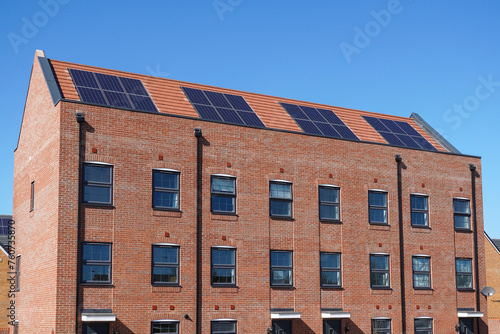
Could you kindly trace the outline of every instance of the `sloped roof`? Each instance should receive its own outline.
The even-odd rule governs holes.
[[[500,239],[491,239],[487,233],[485,231],[484,234],[488,241],[489,241],[499,254],[500,254]]]
[[[229,89],[163,78],[137,74],[44,58],[50,64],[51,74],[59,90],[57,94],[58,98],[54,99],[54,103],[57,103],[59,98],[65,101],[71,101],[82,103],[69,72],[69,69],[87,71],[141,80],[151,97],[160,113],[177,116],[200,119],[200,117],[180,87],[185,87],[243,96],[268,129],[272,129],[302,133],[304,132],[279,103],[287,103],[331,110],[348,126],[361,141],[383,144],[389,144],[362,116],[370,116],[409,123],[428,141],[440,152],[451,152],[448,143],[431,131],[419,121],[420,117],[415,121],[414,117],[411,118],[375,113],[290,99]],[[50,84],[50,80],[46,76],[47,83]],[[459,153],[457,150],[452,153]]]

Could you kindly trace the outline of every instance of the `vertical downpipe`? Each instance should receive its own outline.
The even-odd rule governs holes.
[[[194,132],[197,142],[197,154],[196,158],[197,178],[196,182],[197,186],[196,211],[196,263],[196,287],[197,285],[196,294],[196,333],[201,334],[202,310],[202,237],[202,186],[203,152],[202,133],[201,128],[195,128]]]
[[[398,194],[398,204],[399,226],[399,233],[400,255],[400,265],[401,287],[401,297],[402,329],[402,333],[406,333],[406,319],[405,288],[405,273],[404,250],[403,213],[402,196],[402,159],[400,155],[396,153],[395,158],[397,164],[397,172]]]
[[[76,271],[76,300],[75,323],[75,334],[78,334],[78,323],[80,300],[80,268],[81,266],[80,261],[81,255],[80,253],[81,249],[80,245],[81,233],[81,211],[83,180],[83,170],[82,166],[83,160],[83,126],[85,122],[85,113],[75,113],[76,119],[79,125],[78,156],[79,154],[78,163],[78,201],[77,208],[78,206],[77,215],[77,255],[76,264],[77,262]]]
[[[478,240],[477,222],[476,199],[476,181],[475,183],[476,175],[476,168],[473,164],[469,164],[469,168],[471,172],[471,177],[472,199],[472,216],[473,226],[474,240],[475,274],[475,279],[476,285],[475,289],[476,295],[476,311],[480,312],[480,293],[479,270],[479,263]],[[477,332],[479,333],[480,329],[479,328],[479,318],[475,318],[477,319]]]

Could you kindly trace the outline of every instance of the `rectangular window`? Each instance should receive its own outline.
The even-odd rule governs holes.
[[[151,324],[151,334],[179,334],[179,322],[177,321],[153,321]]]
[[[16,291],[20,291],[20,287],[21,271],[21,255],[18,255],[16,258],[16,274],[15,289]]]
[[[384,225],[388,224],[387,213],[387,193],[380,191],[369,191],[368,195],[369,201],[369,220],[370,224],[384,224]]]
[[[462,258],[456,258],[456,279],[457,289],[473,289],[472,280],[472,259]]]
[[[412,226],[417,227],[429,227],[428,212],[428,197],[423,195],[410,195],[411,209],[411,222]]]
[[[212,285],[226,285],[236,286],[236,249],[232,248],[212,247],[211,251],[212,265],[212,272],[211,276],[212,280]]]
[[[212,212],[217,213],[236,213],[235,206],[236,193],[235,184],[235,177],[224,176],[212,175],[211,184],[211,208]]]
[[[113,167],[112,165],[91,163],[84,163],[83,167],[84,171],[83,190],[83,202],[91,204],[101,204],[108,205],[112,204],[112,173]]]
[[[319,216],[320,220],[340,221],[339,202],[339,188],[330,186],[319,186]]]
[[[158,284],[179,285],[179,246],[169,245],[153,245],[152,252],[152,284]]]
[[[111,244],[107,243],[83,243],[82,262],[82,283],[109,284],[111,283]]]
[[[271,286],[293,286],[293,255],[292,251],[271,251]]]
[[[213,320],[211,323],[211,334],[236,334],[237,332],[237,325],[236,321],[230,320]]]
[[[471,230],[470,219],[471,214],[470,209],[470,201],[467,199],[457,199],[453,199],[454,217],[454,225],[455,229],[467,230]]]
[[[431,289],[431,274],[430,257],[424,256],[413,256],[412,260],[413,268],[413,285],[415,289]]]
[[[373,319],[371,320],[372,326],[372,334],[391,334],[391,319]]]
[[[31,184],[30,202],[30,211],[33,211],[34,209],[34,203],[35,197],[34,199],[35,187],[35,181],[32,181]]]
[[[415,334],[432,334],[433,332],[433,319],[431,318],[415,318],[414,321]]]
[[[330,253],[322,252],[320,255],[321,277],[321,287],[341,287],[341,257],[340,253]]]
[[[292,200],[293,202],[292,193],[292,185],[291,183],[276,181],[270,181],[270,216],[277,217],[292,217]]]
[[[178,210],[179,208],[179,179],[180,173],[175,171],[153,170],[153,208],[157,209]]]
[[[380,288],[390,288],[389,271],[389,255],[383,254],[370,254],[370,277],[371,287],[375,289]]]

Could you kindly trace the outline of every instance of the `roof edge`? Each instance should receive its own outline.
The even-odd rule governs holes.
[[[497,252],[500,254],[500,250],[495,244],[486,232],[485,230],[484,233],[484,234],[487,239]]]
[[[417,113],[412,113],[410,116],[415,122],[435,140],[443,147],[450,152],[461,154],[461,152],[457,149],[448,141],[441,135],[430,125]]]
[[[48,58],[44,57],[38,56],[38,60],[43,74],[53,102],[54,106],[62,99],[62,94],[58,84],[55,78],[53,70]]]

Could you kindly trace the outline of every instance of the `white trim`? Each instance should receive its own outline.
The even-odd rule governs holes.
[[[321,315],[323,319],[346,319],[351,317],[351,316],[350,312],[338,311],[321,311]]]
[[[368,191],[382,192],[387,193],[389,192],[387,190],[379,189],[368,189]]]
[[[377,252],[373,252],[375,253],[370,253],[370,255],[391,255],[389,253]]]
[[[272,311],[271,314],[271,319],[299,319],[301,318],[301,314],[300,312],[286,311]]]
[[[473,311],[458,311],[458,317],[461,318],[477,318],[485,316],[483,312]]]
[[[318,186],[323,187],[327,187],[336,188],[340,188],[340,186],[329,184],[321,184]]]
[[[232,175],[226,174],[211,174],[211,176],[226,177],[231,178],[235,178],[237,177]]]
[[[169,319],[160,319],[158,320],[153,320],[150,322],[175,322],[179,323],[179,320]]]
[[[109,163],[97,161],[85,161],[82,163],[87,164],[98,164],[110,166],[112,166],[114,165]]]
[[[236,247],[225,245],[214,245],[216,246],[211,246],[211,248],[223,248],[236,249]]]
[[[175,246],[180,247],[180,245],[179,244],[169,243],[154,243],[153,246]]]
[[[108,313],[82,313],[82,317],[81,321],[84,322],[112,322],[116,321],[116,314]]]
[[[153,170],[165,171],[170,172],[180,173],[180,171],[178,170],[167,168],[153,168]]]
[[[293,183],[292,181],[277,179],[268,180],[271,182],[279,182],[288,183],[292,184]]]
[[[412,257],[426,257],[430,258],[431,256],[430,255],[422,254],[414,254],[416,255],[412,255]]]
[[[5,250],[3,246],[0,246],[0,247],[7,258],[9,257],[9,255],[6,250]]]
[[[387,317],[375,317],[370,319],[374,320],[372,319],[379,320],[391,320],[391,318]]]
[[[453,199],[466,200],[470,201],[471,199],[470,198],[460,197],[453,197]]]
[[[430,320],[434,319],[432,317],[422,316],[420,317],[415,317],[415,319],[432,319]]]
[[[421,196],[429,197],[429,194],[421,193],[410,193],[410,195],[414,195]]]
[[[224,318],[221,318],[217,319],[213,319],[210,321],[237,321],[236,319]]]

